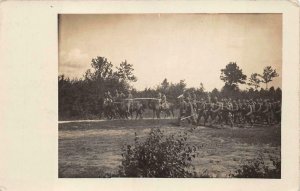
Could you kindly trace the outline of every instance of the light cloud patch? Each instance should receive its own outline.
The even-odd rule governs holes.
[[[78,76],[78,74],[82,75],[87,68],[88,70],[90,63],[90,58],[87,53],[82,52],[80,49],[76,48],[74,48],[67,52],[65,51],[61,51],[59,61],[60,61],[59,68],[59,73],[61,74],[65,74],[71,76]]]

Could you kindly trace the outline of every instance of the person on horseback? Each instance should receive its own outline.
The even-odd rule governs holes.
[[[125,99],[126,96],[125,95],[121,90],[119,93],[119,96],[120,100],[121,100]]]
[[[104,101],[108,103],[112,103],[113,99],[109,91],[107,91],[104,96]]]
[[[167,107],[167,102],[165,93],[162,97],[161,102],[162,109],[166,109]]]
[[[162,94],[159,92],[158,91],[157,99],[159,103],[160,108],[162,104]]]
[[[110,119],[114,117],[113,102],[112,97],[109,91],[107,91],[104,95],[104,113],[106,117]]]
[[[128,94],[127,101],[128,99],[127,106],[127,112],[130,113],[130,109],[132,108],[133,104],[133,97],[131,92],[130,89]]]
[[[119,100],[120,102],[120,95],[117,89],[116,88],[115,93],[114,101],[118,102]]]

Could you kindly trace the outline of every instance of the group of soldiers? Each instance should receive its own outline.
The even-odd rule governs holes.
[[[107,91],[104,95],[104,103],[108,105],[112,104],[117,103],[123,102],[125,99],[127,106],[127,110],[129,113],[129,110],[132,105],[133,101],[133,97],[131,91],[128,92],[127,96],[121,91],[115,90],[115,92],[114,96],[109,92],[111,91]]]
[[[179,107],[180,111],[179,118],[179,125],[183,120],[187,120],[188,122],[199,126],[201,121],[203,117],[203,124],[204,126],[210,117],[212,123],[216,123],[222,125],[226,124],[232,127],[236,124],[248,124],[252,126],[257,123],[270,125],[282,122],[281,121],[281,101],[272,99],[239,99],[223,98],[219,100],[217,97],[212,98],[209,94],[206,99],[202,98],[198,99],[195,93],[190,94],[188,93],[182,95],[178,97],[180,101]]]
[[[206,97],[199,98],[195,93],[184,93],[178,97],[179,101],[179,112],[178,123],[180,124],[185,120],[189,123],[200,125],[201,121],[205,127],[210,118],[210,124],[230,125],[232,128],[234,125],[247,124],[252,126],[257,123],[270,125],[273,124],[279,124],[281,121],[281,101],[272,99],[239,99],[225,98],[219,99],[216,97],[212,98],[210,94]],[[131,107],[132,108],[134,99],[130,90],[126,96],[123,92],[116,90],[113,97],[109,91],[105,93],[104,103],[116,104],[123,103],[127,105],[127,113]],[[167,96],[159,92],[157,98],[151,98],[156,100],[160,108],[166,108],[168,105]]]
[[[123,92],[116,90],[115,89],[114,97],[108,90],[104,95],[104,102],[107,103],[118,103],[124,101],[125,101],[128,103],[128,107],[129,109],[132,104],[134,99],[132,94],[130,90],[127,95],[127,97]],[[166,95],[159,92],[157,98],[153,98],[156,99],[162,108],[168,107],[167,106],[168,102],[167,101]]]

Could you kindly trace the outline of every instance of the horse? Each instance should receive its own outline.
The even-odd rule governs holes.
[[[134,111],[136,114],[135,119],[139,119],[138,118],[142,119],[143,117],[143,113],[145,109],[145,105],[140,101],[134,101],[132,105],[132,109],[130,111],[132,112],[131,115],[131,116],[134,114],[132,114]]]
[[[115,118],[116,114],[113,102],[105,100],[103,104],[104,114],[104,115],[107,119],[111,119]]]
[[[123,101],[117,101],[119,102],[114,102],[114,105],[116,109],[116,113],[117,113],[119,118],[122,119],[128,119],[128,114],[127,103]]]
[[[160,117],[160,113],[161,107],[158,99],[152,99],[148,101],[148,108],[152,110],[153,112],[153,118],[154,120],[155,116],[159,119]]]

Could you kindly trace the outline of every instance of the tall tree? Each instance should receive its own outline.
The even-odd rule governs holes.
[[[93,73],[91,70],[87,70],[85,77],[87,79],[91,79],[94,84],[95,82],[96,87],[97,95],[101,97],[105,96],[104,95],[105,87],[105,81],[110,78],[111,78],[113,73],[112,68],[112,63],[107,60],[107,58],[99,56],[91,60],[91,65],[93,69]]]
[[[245,80],[247,79],[247,76],[243,74],[242,69],[240,69],[236,62],[230,62],[229,65],[228,63],[224,69],[221,69],[221,74],[220,79],[225,82],[225,85],[233,87],[238,87],[238,84],[245,84]]]
[[[249,83],[248,81],[247,85],[252,86],[256,89],[254,90],[256,90],[260,87],[261,79],[257,78],[259,77],[257,73],[255,73],[251,74],[251,77],[249,79]]]
[[[116,73],[118,77],[122,80],[126,81],[127,82],[136,82],[137,80],[136,76],[133,73],[134,70],[133,65],[128,63],[126,59],[125,61],[120,63],[119,67],[117,67],[117,73]]]
[[[134,70],[133,65],[128,63],[126,59],[125,61],[120,63],[119,67],[117,67],[116,66],[117,70],[114,74],[114,76],[118,79],[121,84],[120,84],[125,91],[126,91],[130,88],[133,88],[130,85],[131,82],[136,82],[137,80],[137,78],[133,73]]]
[[[279,76],[280,75],[276,72],[275,68],[274,70],[271,66],[266,66],[263,71],[263,74],[258,74],[259,78],[260,76],[262,80],[261,81],[261,82],[266,84],[266,91],[268,88],[268,83],[272,81],[273,79],[274,78]]]

